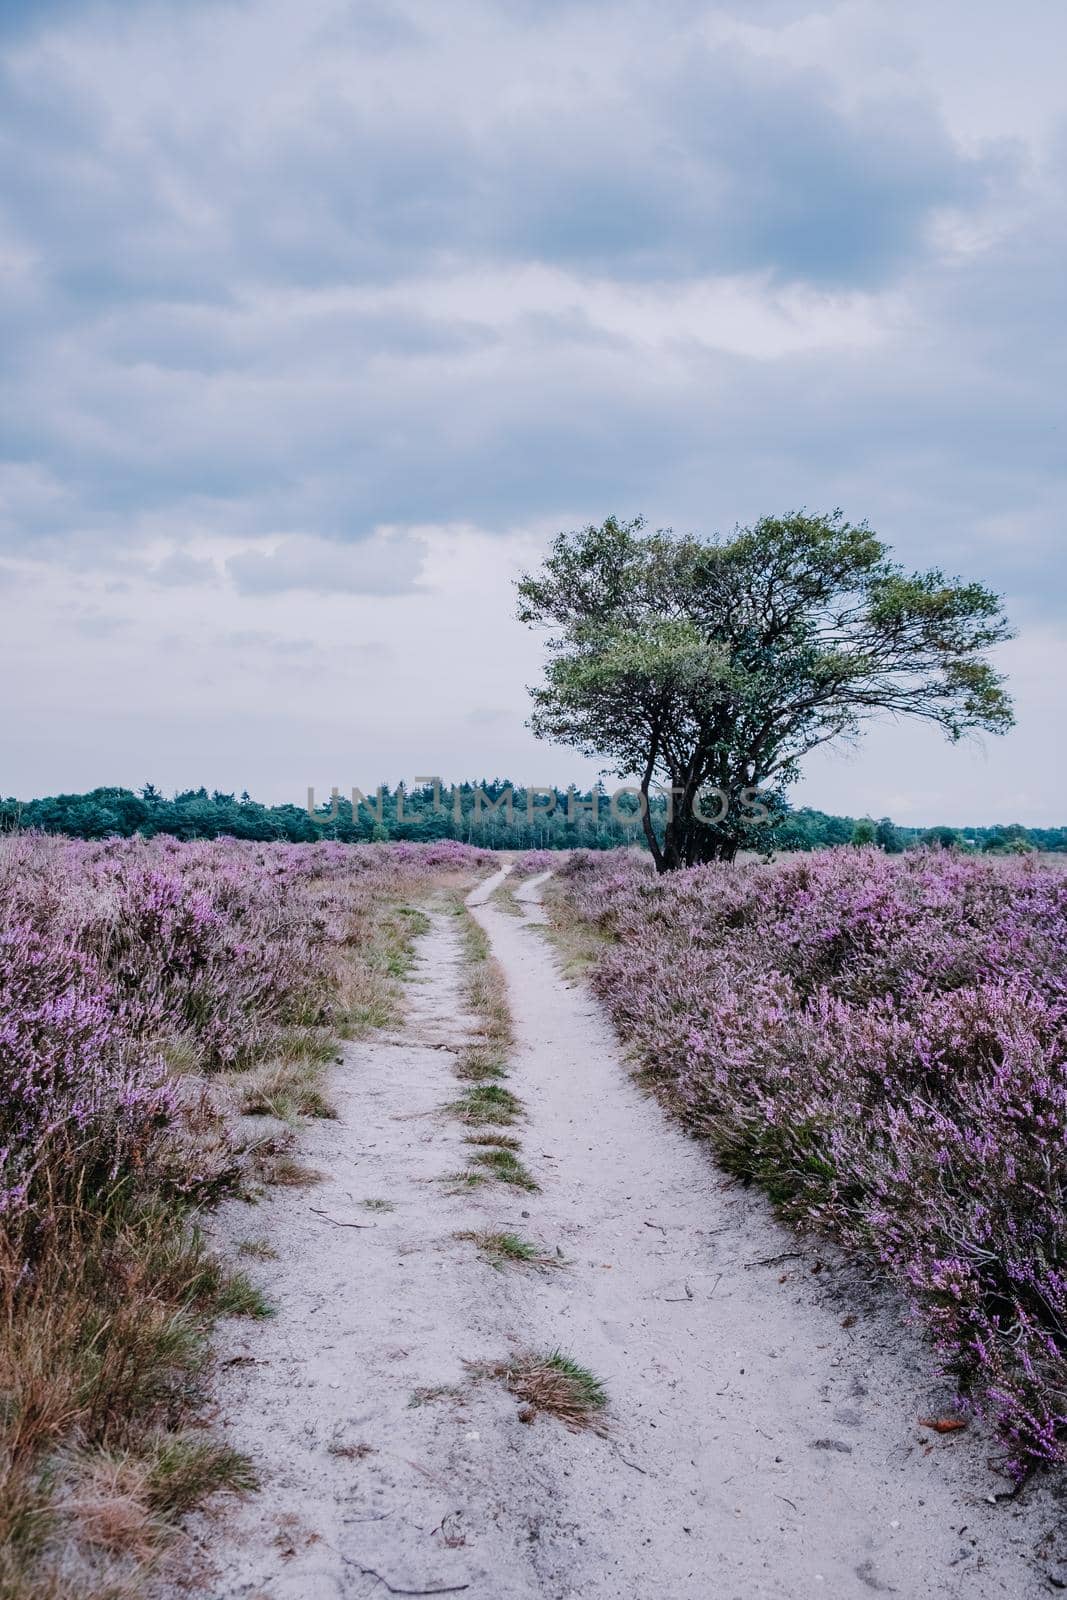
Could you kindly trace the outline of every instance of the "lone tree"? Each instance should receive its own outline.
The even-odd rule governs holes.
[[[954,741],[970,730],[1005,731],[1013,724],[1010,698],[985,653],[1012,634],[997,596],[981,584],[948,580],[939,570],[907,575],[865,524],[850,525],[839,512],[824,517],[799,512],[710,540],[647,529],[643,519],[559,534],[542,569],[518,582],[520,621],[549,630],[545,682],[532,690],[534,733],[607,760],[619,776],[640,775],[643,828],[659,871],[712,860],[732,861],[741,843],[756,839],[765,810],[779,806],[805,755],[822,744],[857,738],[864,721],[880,714],[914,717],[938,725]],[[661,837],[648,802],[650,788],[670,791]]]

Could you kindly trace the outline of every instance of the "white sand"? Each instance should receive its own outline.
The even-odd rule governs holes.
[[[1049,1490],[988,1504],[1007,1485],[986,1466],[989,1445],[971,1432],[941,1437],[917,1426],[940,1402],[930,1359],[856,1268],[778,1228],[761,1197],[733,1187],[631,1082],[607,1024],[584,989],[565,985],[537,926],[536,882],[520,887],[525,922],[486,902],[495,879],[471,897],[507,976],[518,1036],[509,1083],[529,1112],[517,1133],[543,1192],[531,1196],[496,1185],[453,1195],[439,1179],[464,1165],[463,1127],[436,1110],[458,1091],[449,1063],[474,1023],[459,1006],[460,958],[455,920],[439,914],[422,944],[404,1032],[348,1046],[333,1089],[342,1117],[308,1130],[302,1155],[327,1176],[314,1190],[281,1191],[257,1208],[227,1206],[216,1229],[223,1240],[268,1236],[280,1259],[251,1269],[280,1313],[268,1324],[229,1323],[222,1340],[219,1411],[230,1439],[264,1465],[264,1490],[245,1505],[194,1519],[203,1576],[193,1591],[217,1600],[459,1592],[474,1600],[543,1596],[555,1600],[799,1600],[805,1597],[1047,1595],[1049,1558],[1031,1559],[1054,1516]],[[463,1362],[558,1347],[594,1370],[611,1393],[608,1435],[570,1432],[549,1417],[527,1425],[498,1384],[469,1382]],[[491,1269],[454,1232],[488,1227],[518,1231],[568,1258],[566,1270]],[[409,1406],[414,1389],[458,1385],[461,1395]],[[393,1202],[392,1212],[364,1209],[373,1197]]]

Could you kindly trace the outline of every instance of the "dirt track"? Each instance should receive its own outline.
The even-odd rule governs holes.
[[[496,1184],[457,1194],[442,1179],[465,1163],[464,1128],[438,1110],[457,1090],[449,1063],[477,1025],[460,1004],[461,954],[455,918],[439,913],[422,943],[405,1030],[348,1047],[334,1088],[341,1118],[309,1129],[303,1153],[327,1178],[313,1190],[280,1192],[256,1210],[234,1205],[219,1222],[230,1239],[268,1236],[279,1258],[255,1271],[280,1315],[261,1325],[233,1324],[219,1404],[233,1442],[265,1465],[264,1492],[223,1518],[198,1518],[195,1533],[215,1573],[197,1592],[215,1597],[318,1597],[459,1592],[474,1600],[545,1596],[552,1600],[740,1600],[816,1596],[1017,1596],[1050,1592],[1028,1560],[1051,1513],[1039,1494],[1016,1504],[987,1502],[1006,1485],[987,1469],[980,1440],[923,1431],[917,1420],[939,1406],[928,1359],[901,1327],[898,1312],[865,1292],[857,1271],[801,1245],[773,1222],[762,1199],[726,1185],[702,1149],[684,1138],[631,1083],[607,1025],[586,992],[565,984],[537,925],[536,880],[520,889],[522,921],[489,902],[495,879],[470,898],[505,973],[518,1036],[508,1083],[527,1108],[517,1132],[542,1192],[528,1195]],[[550,1417],[527,1424],[499,1384],[471,1381],[465,1363],[560,1347],[604,1380],[611,1400],[607,1433],[571,1433]],[[565,1268],[492,1270],[456,1232],[510,1228],[564,1254]],[[454,1389],[412,1405],[413,1394]]]

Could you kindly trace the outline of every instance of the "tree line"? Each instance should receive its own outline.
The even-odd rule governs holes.
[[[347,842],[400,840],[424,842],[451,837],[491,849],[609,849],[630,844],[646,845],[636,798],[622,794],[612,807],[606,790],[529,790],[506,779],[483,779],[440,792],[429,786],[381,788],[364,804],[343,796],[316,807],[314,818],[304,804],[263,805],[247,795],[197,788],[166,796],[150,783],[138,791],[120,787],[98,788],[83,794],[63,794],[26,801],[0,799],[0,830],[31,829],[85,839],[163,834],[186,840],[227,836],[256,841],[309,842],[325,838]],[[806,851],[850,844],[876,844],[891,854],[925,845],[994,852],[1067,851],[1067,828],[1026,828],[1019,824],[918,829],[882,819],[844,817],[779,801],[752,842],[777,851]],[[649,798],[654,817],[666,813],[666,800],[654,794]]]

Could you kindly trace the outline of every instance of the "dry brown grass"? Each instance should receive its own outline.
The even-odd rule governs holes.
[[[288,1151],[283,1151],[271,1159],[264,1169],[265,1181],[272,1185],[283,1187],[313,1187],[323,1180],[324,1174],[302,1162]]]
[[[241,1241],[238,1246],[238,1254],[244,1257],[261,1260],[277,1260],[277,1252],[267,1239],[247,1239]]]
[[[498,1049],[506,1049],[513,1043],[513,1026],[508,1002],[506,981],[501,968],[494,958],[490,957],[470,967],[467,982],[467,999],[470,1006],[481,1018],[485,1042]]]
[[[146,1566],[168,1531],[165,1521],[152,1510],[148,1494],[150,1471],[147,1463],[132,1457],[120,1458],[101,1455],[72,1460],[76,1489],[58,1507],[59,1517],[66,1522],[71,1543],[89,1550],[129,1556],[139,1565]]]
[[[408,1401],[408,1408],[417,1408],[443,1400],[462,1401],[464,1397],[462,1388],[456,1385],[448,1384],[441,1385],[420,1386],[413,1390]]]
[[[504,972],[493,957],[488,936],[457,896],[452,907],[460,918],[466,965],[464,996],[471,1010],[478,1016],[482,1029],[481,1037],[466,1048],[456,1064],[456,1074],[470,1085],[446,1109],[469,1125],[498,1128],[512,1125],[524,1112],[520,1099],[499,1081],[507,1076],[507,1055],[515,1038]],[[479,1147],[471,1152],[469,1168],[446,1179],[456,1188],[471,1188],[494,1181],[536,1193],[539,1185],[518,1156],[519,1140],[489,1132],[481,1136],[468,1136],[466,1144]]]
[[[267,1308],[247,1280],[225,1271],[176,1207],[135,1203],[123,1185],[91,1212],[57,1211],[48,1239],[39,1242],[31,1274],[25,1273],[22,1245],[0,1257],[0,1391],[5,1399],[0,1431],[0,1598],[26,1600],[52,1594],[82,1600],[134,1590],[182,1511],[215,1488],[245,1489],[252,1482],[247,1463],[205,1433],[191,1442],[180,1431],[203,1403],[210,1327],[229,1311],[263,1315]]]
[[[315,1057],[282,1058],[241,1075],[239,1102],[241,1110],[248,1115],[266,1115],[293,1124],[304,1118],[336,1118],[337,1111],[324,1089],[327,1065],[337,1059],[332,1041],[326,1040],[321,1052]]]
[[[485,1367],[472,1368],[476,1376],[492,1378],[502,1382],[521,1404],[520,1419],[530,1423],[541,1413],[552,1415],[573,1430],[592,1428],[596,1431],[604,1431],[603,1414],[607,1406],[607,1394],[601,1382],[588,1370],[557,1349],[549,1354],[529,1353]]]
[[[513,1043],[513,1026],[508,999],[506,978],[501,967],[492,955],[488,937],[466,908],[461,898],[457,896],[453,900],[453,910],[461,919],[461,932],[466,960],[464,997],[469,1007],[480,1019],[483,1035],[482,1046],[501,1054]]]
[[[327,1452],[334,1456],[350,1460],[364,1460],[369,1456],[377,1453],[376,1448],[364,1442],[353,1444],[347,1444],[334,1440],[327,1444]]]
[[[352,1039],[364,1036],[368,1031],[396,1024],[402,1017],[402,985],[410,970],[418,937],[427,931],[429,924],[426,914],[420,907],[392,904],[380,897],[374,904],[369,905],[343,951],[338,973],[344,1022],[340,1030],[342,1037]],[[429,879],[423,890],[428,895],[438,886]]]
[[[454,1069],[456,1076],[463,1080],[477,1083],[505,1077],[507,1073],[505,1052],[490,1046],[477,1044],[467,1047],[459,1058]]]

